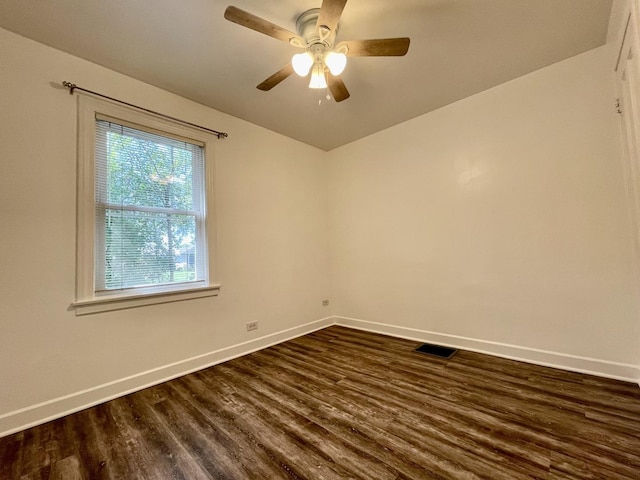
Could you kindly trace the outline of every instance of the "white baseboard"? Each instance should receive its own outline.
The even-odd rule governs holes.
[[[636,383],[640,384],[640,366],[566,354],[495,342],[392,325],[345,317],[335,316],[334,320],[337,325],[428,343],[434,343],[445,346],[482,353],[509,359],[566,370]]]
[[[640,366],[613,362],[470,338],[338,316],[332,316],[251,340],[130,376],[0,415],[0,437],[5,436],[41,424],[113,399],[268,347],[336,324],[347,327],[423,342],[436,343],[442,345],[545,366],[637,383],[640,383]]]
[[[0,415],[0,437],[8,435],[61,417],[139,390],[218,364],[324,328],[335,323],[332,316],[316,321],[271,334],[232,346],[220,349],[100,385]]]

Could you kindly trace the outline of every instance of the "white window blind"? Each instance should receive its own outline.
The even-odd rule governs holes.
[[[204,145],[178,137],[146,130],[98,116],[96,120],[95,142],[95,237],[94,255],[95,293],[99,294],[143,287],[184,284],[196,287],[207,283],[205,215]]]

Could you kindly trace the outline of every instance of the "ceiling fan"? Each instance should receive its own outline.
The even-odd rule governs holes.
[[[224,15],[227,20],[258,32],[288,43],[305,51],[293,56],[292,61],[258,85],[258,89],[268,91],[295,72],[304,77],[311,73],[309,88],[328,88],[337,103],[347,99],[350,95],[344,83],[339,77],[346,66],[347,57],[370,56],[402,56],[407,53],[410,41],[408,37],[342,41],[335,44],[339,21],[347,0],[323,0],[321,7],[308,10],[301,14],[296,21],[297,34],[234,6],[227,7]]]

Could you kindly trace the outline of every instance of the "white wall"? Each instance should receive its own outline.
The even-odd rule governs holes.
[[[0,266],[0,433],[122,391],[210,361],[260,346],[259,341],[125,381],[121,379],[278,332],[270,341],[305,330],[304,325],[330,315],[320,302],[328,295],[326,163],[323,152],[0,29]],[[74,300],[76,151],[76,98],[55,86],[64,80],[208,127],[229,132],[229,138],[215,143],[218,217],[218,271],[222,287],[219,297],[78,317],[69,307]],[[244,322],[259,320],[259,331],[247,333]],[[101,386],[105,387],[67,399],[61,397]],[[29,406],[54,401],[31,411]]]
[[[613,376],[638,378],[640,331],[620,161],[618,121],[612,108],[611,76],[613,45],[590,51],[328,153],[297,142],[0,29],[0,413],[0,435],[64,412],[334,322]],[[75,250],[76,100],[55,85],[64,79],[193,122],[229,132],[230,138],[216,143],[219,276],[223,286],[219,297],[79,317],[68,307],[74,298]],[[245,321],[260,321],[258,332],[245,333]],[[323,308],[320,299],[329,297],[333,305]]]
[[[330,152],[330,185],[333,306],[347,324],[425,339],[569,367],[637,378],[640,353],[636,347],[640,336],[620,159],[618,120],[613,110],[611,53],[608,46],[582,54]]]

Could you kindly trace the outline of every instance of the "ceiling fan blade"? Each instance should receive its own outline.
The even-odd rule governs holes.
[[[233,6],[229,6],[225,11],[224,16],[227,20],[258,32],[286,42],[291,43],[291,39],[302,40],[303,46],[305,43],[298,35],[283,28],[266,20]]]
[[[410,43],[410,39],[406,37],[400,38],[375,39],[365,40],[356,40],[340,42],[336,47],[336,51],[345,46],[348,48],[347,55],[350,56],[402,56],[407,53]]]
[[[340,102],[350,97],[350,94],[341,78],[328,74],[328,87],[333,97],[336,102]]]
[[[264,91],[268,91],[277,85],[288,77],[294,72],[293,68],[291,64],[287,64],[287,65],[271,76],[258,85],[257,88]]]
[[[331,32],[334,32],[336,28],[347,0],[323,0],[317,22],[317,28],[324,26],[328,27]]]

